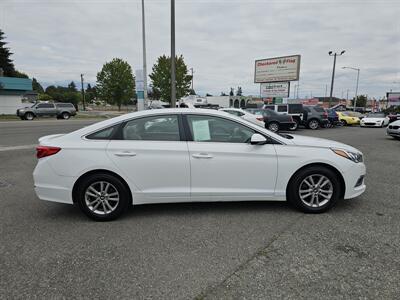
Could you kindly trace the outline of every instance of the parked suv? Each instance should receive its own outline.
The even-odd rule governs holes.
[[[280,114],[272,110],[268,109],[259,109],[249,108],[245,110],[257,116],[262,116],[264,120],[265,126],[265,128],[271,131],[276,132],[280,130],[296,130],[297,128],[296,123],[290,115]]]
[[[317,106],[303,106],[304,109],[303,120],[302,124],[308,128],[314,130],[315,130],[321,127],[325,127],[329,123],[328,118],[328,114],[323,107]]]
[[[76,109],[72,103],[37,103],[32,106],[18,109],[16,113],[22,120],[32,120],[36,117],[46,116],[50,116],[57,117],[57,119],[68,119],[72,116],[76,116]]]
[[[296,130],[301,123],[302,125],[303,119],[304,110],[303,108],[303,104],[285,104],[267,105],[267,104],[262,107],[266,109],[272,110],[278,113],[288,115],[292,117],[295,123],[292,129],[292,130]]]

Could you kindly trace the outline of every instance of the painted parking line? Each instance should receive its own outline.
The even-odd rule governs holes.
[[[14,146],[4,147],[0,146],[0,152],[11,151],[16,150],[33,149],[38,145],[36,144],[31,144],[29,145],[24,145]]]

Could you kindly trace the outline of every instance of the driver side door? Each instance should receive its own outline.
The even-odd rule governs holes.
[[[249,143],[251,136],[257,131],[238,122],[218,116],[188,114],[185,118],[188,136],[188,147],[190,159],[191,181],[191,200],[196,201],[227,201],[264,200],[273,197],[274,193],[277,175],[277,155],[273,144],[253,145]]]

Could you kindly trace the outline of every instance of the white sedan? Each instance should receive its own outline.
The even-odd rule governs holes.
[[[128,114],[94,124],[68,134],[51,135],[40,138],[37,150],[38,162],[33,174],[36,194],[41,200],[75,204],[88,216],[96,220],[103,221],[115,219],[133,204],[209,201],[222,201],[287,200],[304,212],[317,213],[326,211],[340,198],[350,199],[362,194],[365,190],[364,178],[366,171],[362,153],[353,147],[334,141],[295,135],[278,135],[243,119],[218,111],[199,109],[178,109],[149,110]]]
[[[367,116],[361,119],[360,124],[361,127],[383,127],[388,125],[389,123],[389,118],[383,113],[369,113]]]
[[[234,108],[222,108],[221,111],[224,111],[228,113],[242,118],[246,120],[262,127],[265,127],[264,118],[262,115],[256,115],[248,112],[242,109]]]

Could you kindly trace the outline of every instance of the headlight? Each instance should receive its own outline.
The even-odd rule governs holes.
[[[337,149],[331,148],[332,151],[336,154],[343,157],[348,159],[356,163],[363,162],[363,157],[361,153],[357,153],[348,151],[341,149]]]

